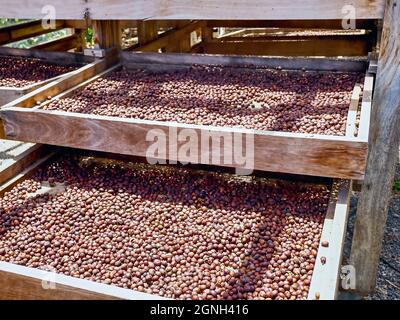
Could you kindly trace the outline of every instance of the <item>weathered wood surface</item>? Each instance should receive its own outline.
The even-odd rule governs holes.
[[[86,9],[92,19],[135,19],[139,20],[172,19],[189,19],[193,20],[220,19],[255,19],[269,20],[274,19],[343,19],[342,7],[350,3],[357,9],[357,19],[378,19],[383,17],[384,5],[384,0],[354,0],[350,2],[341,0],[301,0],[297,1],[287,0],[238,0],[234,2],[229,1],[209,0],[198,1],[194,0],[114,0],[89,1],[73,0],[68,1],[60,0],[52,0],[51,5],[55,8],[58,19],[82,19]],[[39,19],[43,18],[42,8],[48,4],[48,0],[3,0],[0,4],[0,11],[3,18],[20,18]]]
[[[148,67],[164,69],[173,67],[182,68],[196,64],[219,65],[233,67],[254,66],[256,67],[277,68],[299,70],[303,69],[308,70],[324,71],[365,72],[367,65],[367,60],[364,58],[312,58],[274,57],[261,57],[226,55],[218,55],[174,53],[160,53],[148,52],[144,53],[134,52],[121,52],[121,62],[128,68],[144,65]]]
[[[150,146],[155,142],[145,140],[149,130],[156,129],[166,134],[166,142],[179,149],[184,143],[193,151],[188,159],[185,155],[173,153],[167,155],[167,159],[197,163],[205,163],[198,155],[207,152],[208,159],[215,159],[224,154],[224,148],[232,148],[232,144],[224,144],[223,138],[220,145],[212,145],[206,152],[198,140],[191,140],[187,143],[174,140],[170,141],[168,135],[171,129],[175,130],[179,133],[186,134],[187,129],[200,138],[202,133],[211,132],[213,137],[219,137],[235,133],[242,134],[243,149],[246,135],[254,139],[254,165],[250,161],[242,165],[234,162],[230,163],[214,163],[220,165],[270,171],[320,176],[359,179],[363,177],[367,147],[367,143],[359,141],[354,138],[292,133],[258,131],[234,128],[226,128],[180,124],[168,122],[162,122],[80,114],[60,111],[34,110],[19,108],[4,108],[1,113],[7,138],[11,139],[77,148],[140,156],[146,156]]]
[[[314,17],[308,20],[304,19],[288,20],[207,20],[207,26],[210,27],[243,28],[285,28],[308,29],[342,29],[342,19],[322,19],[324,20],[315,19],[318,17]],[[357,18],[356,25],[356,29],[374,29],[375,27],[374,21],[370,20],[361,19]]]
[[[31,21],[20,23],[13,25],[5,27],[0,27],[0,45],[2,45],[13,42],[32,37],[41,35],[49,32],[58,30],[64,27],[64,21],[55,21],[55,29],[49,30],[42,27],[42,20],[34,20],[36,21]]]
[[[395,170],[395,165],[398,158],[398,151],[400,139],[400,27],[400,2],[396,0],[387,0],[377,72],[375,91],[373,96],[372,121],[370,128],[368,163],[361,194],[358,202],[357,215],[355,223],[351,255],[351,263],[355,266],[356,276],[356,291],[366,294],[374,290],[387,215],[388,207],[392,192],[392,186]]]
[[[95,58],[81,54],[72,53],[66,52],[48,52],[40,50],[30,49],[24,49],[4,47],[0,47],[0,56],[14,56],[28,58],[35,58],[43,60],[48,62],[55,63],[63,65],[68,65],[72,66],[81,65],[87,63],[93,62]]]
[[[337,297],[340,279],[339,277],[345,236],[348,217],[350,196],[351,182],[347,180],[336,181],[333,185],[332,195],[328,206],[328,210],[325,219],[319,247],[310,287],[308,295],[308,299],[312,300],[316,299],[325,300],[335,300]],[[328,247],[321,246],[324,241],[328,242]],[[322,263],[321,258],[326,262]]]
[[[193,31],[205,25],[205,22],[191,22],[186,25],[180,28],[167,31],[159,37],[154,40],[145,42],[144,44],[139,47],[135,49],[135,51],[150,52],[158,52],[158,49],[167,47],[172,43],[179,43],[184,37],[189,35]]]
[[[203,48],[204,53],[213,54],[255,55],[274,56],[323,56],[327,57],[340,56],[367,56],[370,49],[367,39],[327,39],[307,37],[308,38],[290,39],[269,39],[243,38],[240,40],[230,39],[214,40],[204,44]]]
[[[0,140],[0,150],[1,154],[0,165],[0,184],[1,184],[18,174],[34,162],[43,154],[44,150],[43,146],[36,144],[5,140]]]
[[[94,40],[96,44],[99,44],[102,49],[117,48],[119,49],[121,46],[121,28],[118,20],[114,20],[116,21],[110,20],[99,20],[93,22]]]
[[[360,121],[358,131],[358,137],[364,140],[368,140],[369,130],[370,126],[371,112],[372,99],[374,80],[374,76],[368,72],[365,77],[363,89],[362,100],[360,114]]]
[[[0,186],[0,196],[3,196],[5,192],[7,192],[11,190],[14,186],[30,177],[36,170],[39,166],[47,161],[52,157],[53,157],[55,153],[53,151],[52,153],[48,153],[45,155],[39,158],[16,175],[11,178],[1,185]]]
[[[0,261],[0,299],[21,300],[21,299],[34,300],[97,300],[122,299],[147,300],[164,299],[161,297],[110,285],[102,284],[87,280],[63,275],[49,271],[31,268]]]
[[[354,137],[355,135],[356,124],[358,108],[361,89],[358,85],[356,85],[353,90],[349,107],[349,110],[347,115],[346,126],[346,136],[349,136]]]
[[[71,35],[67,35],[55,40],[49,40],[39,44],[32,46],[32,49],[42,50],[45,51],[62,52],[77,48],[80,44],[79,43],[80,40],[77,34],[69,34]]]

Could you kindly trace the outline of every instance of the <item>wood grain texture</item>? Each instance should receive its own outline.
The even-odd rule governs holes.
[[[346,123],[346,136],[349,136],[354,137],[355,135],[356,124],[358,108],[359,103],[359,99],[361,91],[360,87],[356,85],[353,90],[349,107]]]
[[[357,10],[357,19],[378,19],[383,17],[384,0],[355,0],[351,1],[339,0],[239,0],[233,2],[229,1],[222,2],[218,0],[106,0],[89,1],[73,0],[68,1],[52,0],[51,4],[55,7],[58,19],[83,19],[86,7],[89,12],[91,18],[100,20],[107,19],[133,19],[137,20],[178,19],[204,20],[209,19],[243,19],[260,19],[264,20],[285,19],[343,19],[342,9],[343,5],[352,4]],[[3,18],[20,18],[39,19],[43,18],[42,8],[48,4],[48,0],[21,0],[17,2],[13,0],[1,0],[0,11]]]
[[[0,196],[3,196],[5,192],[7,192],[11,190],[14,186],[30,177],[36,170],[38,167],[47,161],[56,154],[53,151],[52,153],[48,153],[38,159],[23,170],[19,173],[8,180],[4,183],[0,185]]]
[[[45,42],[39,44],[32,47],[34,49],[46,51],[52,51],[61,52],[66,51],[77,48],[79,45],[79,40],[80,40],[76,33],[71,35],[67,35],[55,40],[49,40]]]
[[[144,53],[134,52],[121,52],[121,62],[128,68],[143,65],[152,66],[154,70],[157,67],[164,69],[168,67],[172,68],[174,66],[181,68],[187,67],[196,64],[219,65],[233,67],[253,66],[257,67],[276,68],[299,70],[303,69],[321,71],[332,71],[365,72],[367,66],[365,58],[317,58],[269,57],[258,57],[246,56],[224,55],[190,54],[182,53],[158,53],[148,52]]]
[[[157,296],[109,285],[98,283],[83,279],[71,277],[48,271],[22,266],[0,261],[0,300],[4,299],[17,300],[77,300],[110,300],[121,299],[144,300],[165,299]]]
[[[28,38],[41,35],[49,32],[48,28],[47,30],[42,27],[42,21],[34,20],[36,21],[31,21],[20,23],[13,25],[5,27],[0,28],[0,45],[2,45],[16,41],[22,40]],[[64,27],[64,21],[56,21],[55,29],[49,30],[51,31],[55,31],[60,29]]]
[[[345,236],[348,217],[351,185],[351,182],[347,180],[336,181],[333,185],[332,195],[328,207],[327,215],[325,219],[319,247],[308,296],[308,300],[315,300],[317,295],[322,300],[336,300],[339,287],[339,277]],[[326,247],[321,245],[323,241],[327,241],[330,245]],[[325,258],[326,263],[322,265],[321,258]]]
[[[366,294],[374,290],[376,279],[389,202],[392,192],[392,186],[397,158],[400,139],[400,39],[400,2],[396,0],[387,0],[386,5],[378,64],[371,119],[373,120],[370,127],[368,163],[364,181],[358,204],[351,254],[351,261],[356,270],[356,288],[358,292]]]
[[[118,20],[98,20],[93,22],[94,41],[103,49],[116,48],[120,49],[122,39],[121,32],[121,28]]]
[[[18,174],[34,162],[41,156],[43,155],[44,149],[42,145],[35,144],[31,145],[29,144],[24,150],[23,152],[10,159],[6,159],[2,160],[0,168],[0,184],[2,184],[13,177]]]
[[[311,38],[295,39],[257,39],[245,38],[241,40],[230,40],[226,39],[220,40],[214,40],[204,44],[203,48],[204,53],[213,54],[257,55],[284,56],[323,56],[327,57],[340,56],[367,56],[370,49],[366,39],[319,39],[315,37],[315,39]]]
[[[342,29],[342,19],[337,20],[331,19],[318,20],[314,18],[307,20],[303,19],[289,20],[207,20],[207,26],[211,28],[215,27],[238,28],[286,28],[309,29]],[[374,21],[362,19],[357,19],[356,24],[356,29],[374,29],[375,27]]]
[[[374,76],[368,72],[365,77],[363,89],[363,93],[362,98],[360,114],[360,120],[358,132],[358,137],[363,140],[368,141],[371,113],[372,99],[374,80]]]
[[[135,51],[148,52],[158,52],[158,49],[166,47],[172,43],[179,43],[184,37],[189,35],[193,31],[205,25],[205,22],[191,22],[186,25],[180,28],[167,31],[159,37],[154,40],[145,42],[144,44],[135,49]]]
[[[21,108],[8,108],[1,111],[6,137],[11,139],[114,153],[139,156],[146,156],[150,146],[154,144],[154,140],[146,141],[146,136],[150,130],[157,129],[166,134],[166,142],[179,150],[184,144],[197,152],[192,152],[189,159],[184,155],[173,153],[166,154],[167,159],[209,164],[199,157],[204,152],[207,159],[215,159],[224,154],[224,148],[231,148],[232,144],[222,142],[220,145],[212,144],[208,151],[203,149],[203,145],[194,140],[178,142],[169,138],[170,130],[176,130],[178,134],[186,134],[189,128],[200,140],[201,134],[209,133],[217,138],[227,134],[232,136],[233,133],[241,134],[242,147],[245,147],[246,133],[249,139],[254,139],[254,148],[247,151],[254,151],[254,158],[243,164],[234,162],[228,163],[213,163],[218,165],[270,171],[320,176],[359,179],[363,177],[367,147],[367,142],[361,142],[354,138],[277,132],[257,131],[245,129],[191,125],[133,119],[122,119],[114,117],[108,117],[38,109],[32,110]],[[165,158],[165,156],[156,157],[154,158]]]

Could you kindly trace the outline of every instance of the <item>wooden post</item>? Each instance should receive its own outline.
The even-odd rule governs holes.
[[[400,36],[400,0],[387,0],[384,18],[376,81],[376,87],[373,100],[372,121],[370,131],[369,150],[366,173],[358,204],[351,254],[351,262],[355,268],[356,274],[356,293],[365,294],[373,291],[375,287],[380,254],[386,221],[389,202],[391,197],[393,181],[400,139]]]
[[[99,20],[93,21],[93,25],[94,37],[95,43],[100,45],[101,49],[106,49],[114,47],[119,49],[121,46],[121,29],[118,20]]]
[[[140,46],[144,45],[154,40],[158,37],[158,30],[157,23],[158,22],[154,21],[149,20],[151,21],[138,21],[137,28],[138,38],[138,42]]]

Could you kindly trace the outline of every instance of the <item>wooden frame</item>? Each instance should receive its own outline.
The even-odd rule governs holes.
[[[344,180],[334,182],[327,213],[325,218],[319,246],[308,296],[308,300],[333,300],[337,299],[339,286],[342,254],[346,232],[347,221],[348,219],[351,184],[352,181]],[[322,245],[323,242],[328,242],[328,247]]]
[[[51,63],[78,67],[78,70],[84,65],[94,61],[94,58],[78,54],[62,52],[46,52],[35,50],[18,49],[2,47],[0,50],[0,56],[30,58],[36,58]],[[53,81],[70,75],[74,73],[74,71],[36,83],[22,87],[0,87],[0,106],[1,106],[22,96],[44,85]]]
[[[32,21],[18,23],[13,25],[0,28],[0,44],[2,45],[25,39],[61,29],[64,28],[65,22],[59,20],[55,22],[55,29],[48,30],[43,28],[41,20],[36,20]]]
[[[351,179],[362,179],[364,173],[367,150],[367,138],[280,132],[258,131],[245,129],[192,125],[178,123],[119,118],[46,110],[38,108],[18,108],[34,106],[26,99],[22,99],[19,103],[11,103],[2,109],[1,116],[3,120],[6,137],[10,139],[115,153],[146,157],[148,148],[154,142],[145,140],[150,129],[157,129],[167,133],[171,130],[176,130],[178,134],[186,129],[194,130],[198,136],[208,134],[214,137],[220,137],[226,134],[239,134],[243,138],[254,139],[254,162],[251,166],[234,163],[219,165],[278,172]],[[121,56],[124,66],[131,69],[147,67],[153,70],[162,71],[166,69],[186,68],[193,64],[214,64],[239,67],[250,64],[266,67],[280,66],[290,69],[299,69],[304,66],[309,69],[360,71],[366,67],[364,62],[332,59],[332,63],[323,59],[300,59],[258,58],[177,54],[133,53],[122,52]],[[202,160],[222,154],[224,147],[223,143],[217,146],[213,145],[206,151],[194,141],[192,147],[199,152],[190,158],[189,162],[211,164]],[[87,84],[83,83],[57,96],[51,94],[56,100]],[[171,154],[166,157],[174,161],[183,161],[178,155]],[[195,157],[207,151],[205,158]],[[35,96],[31,95],[31,103]],[[47,93],[43,90],[42,95]]]
[[[103,0],[100,5],[96,1],[86,2],[79,0],[64,1],[60,0],[53,0],[52,3],[59,19],[83,19],[85,12],[89,14],[90,18],[96,20],[106,19],[163,20],[177,19],[220,20],[238,19],[247,20],[268,20],[285,19],[289,20],[304,19],[342,19],[346,15],[341,11],[349,2],[342,0],[304,0],[300,1],[280,0],[239,0],[234,2],[214,0],[197,1],[191,0],[158,1],[140,0]],[[16,3],[15,0],[3,0],[0,6],[3,18],[16,18],[14,17],[39,19],[43,18],[42,8],[49,3],[44,0],[33,0]],[[357,19],[379,19],[383,17],[385,0],[372,1],[366,0],[354,0],[350,3],[357,9]]]
[[[103,284],[88,280],[64,275],[46,270],[22,266],[0,260],[0,299],[100,299],[126,299],[143,300],[166,299],[160,296],[140,292],[111,285]],[[335,182],[332,186],[332,191],[323,226],[317,260],[314,269],[308,298],[313,300],[316,292],[321,292],[320,299],[335,299],[337,292],[341,252],[345,235],[350,187],[350,182],[345,180]],[[0,196],[9,191],[16,185],[31,176],[39,166],[51,160],[58,152],[48,152],[43,155],[36,154],[35,161],[14,177],[0,186]],[[325,266],[321,265],[319,258],[324,255],[328,258]],[[328,248],[323,247],[321,243],[328,240],[330,244]]]

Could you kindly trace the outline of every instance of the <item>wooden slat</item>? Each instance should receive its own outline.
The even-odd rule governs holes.
[[[31,47],[32,49],[48,51],[67,51],[75,48],[80,45],[79,44],[79,40],[80,40],[76,34],[71,34],[73,35],[67,35],[55,40],[50,40]]]
[[[176,29],[170,30],[166,32],[156,39],[135,49],[135,51],[148,52],[154,51],[156,52],[161,48],[168,46],[171,43],[178,43],[183,37],[188,35],[192,32],[200,28],[205,25],[205,22],[191,22],[183,27]]]
[[[204,53],[213,54],[255,55],[268,56],[324,56],[328,57],[339,56],[366,56],[371,49],[366,38],[349,39],[331,38],[332,39],[313,37],[309,37],[300,37],[297,39],[273,39],[267,40],[247,38],[240,40],[226,40],[224,37],[223,40],[214,40],[204,44]]]
[[[1,149],[2,153],[6,153],[7,159],[4,154],[4,159],[1,160],[0,171],[0,185],[14,176],[18,174],[34,162],[43,154],[44,150],[43,145],[33,144],[29,144],[20,143],[19,145],[15,145],[15,142],[11,141],[2,141],[2,147],[6,143],[5,150]],[[13,150],[7,151],[7,143],[18,150],[22,150],[22,152],[18,152],[15,156]]]
[[[342,11],[343,6],[348,3],[342,0],[303,0],[299,1],[285,0],[238,0],[234,2],[229,1],[209,0],[198,1],[192,0],[170,0],[166,1],[144,0],[112,0],[90,1],[72,0],[68,1],[60,0],[52,0],[51,4],[55,7],[58,19],[82,19],[86,8],[92,19],[136,19],[140,20],[169,19],[197,19],[202,20],[211,19],[243,19],[260,19],[264,20],[275,19],[342,19],[344,15]],[[16,2],[14,0],[1,0],[0,11],[3,18],[30,18],[39,19],[43,18],[42,8],[48,4],[48,0],[28,0]],[[354,0],[350,3],[357,9],[357,19],[378,19],[383,18],[384,0]]]
[[[0,186],[0,196],[3,196],[5,192],[7,192],[11,190],[14,186],[30,177],[35,171],[38,167],[47,161],[56,154],[52,152],[40,158],[26,168],[18,174],[14,176],[9,180],[4,183]]]
[[[87,56],[80,54],[65,52],[49,52],[41,50],[29,49],[24,49],[4,47],[0,47],[0,56],[11,56],[27,58],[35,58],[43,60],[48,62],[55,63],[62,65],[67,65],[74,66],[95,61],[93,57]]]
[[[177,130],[178,134],[185,129],[191,129],[198,137],[209,132],[215,137],[220,137],[226,134],[241,134],[243,145],[247,133],[250,138],[254,138],[254,169],[260,170],[320,176],[359,179],[363,177],[367,146],[367,142],[361,142],[354,138],[339,137],[293,133],[256,131],[252,130],[191,125],[133,119],[122,119],[115,117],[108,117],[38,109],[34,110],[19,108],[5,108],[1,112],[7,138],[11,139],[78,148],[129,155],[146,156],[152,141],[146,141],[146,137],[149,130],[156,129],[162,130],[167,136],[167,144],[170,129]],[[191,154],[190,163],[205,163],[197,155],[206,154],[208,158],[224,154],[224,149],[233,145],[225,146],[223,141],[219,146],[213,144],[209,151],[204,150],[197,141],[190,140],[188,146],[197,151]],[[224,166],[241,167],[253,169],[253,165],[250,161],[244,165],[233,162],[228,164],[219,163]],[[181,155],[169,154],[168,159],[182,161]],[[184,142],[178,142],[177,149],[181,146]],[[173,146],[177,141],[170,141]]]
[[[119,49],[121,45],[121,30],[120,26],[119,21],[109,20],[99,20],[93,22],[94,42],[99,45],[101,49],[117,48]]]
[[[358,137],[366,141],[368,141],[370,123],[371,115],[372,96],[374,80],[374,76],[368,72],[365,77],[362,99],[360,117],[360,122],[358,132]]]
[[[327,19],[320,20],[313,16],[313,19],[307,20],[302,19],[290,20],[207,20],[207,26],[212,28],[215,27],[238,28],[284,28],[317,29],[342,29],[342,19],[337,20]],[[374,22],[370,20],[357,19],[356,24],[356,29],[374,29],[375,27]]]
[[[17,41],[32,37],[59,30],[64,27],[64,21],[56,21],[55,29],[50,30],[42,28],[42,21],[40,20],[38,21],[31,21],[10,26],[6,27],[0,28],[0,45]]]
[[[85,300],[89,299],[93,300],[116,299],[151,300],[161,300],[165,298],[153,295],[109,285],[63,275],[56,273],[38,269],[31,268],[0,261],[0,299],[20,300],[24,299],[31,300]]]
[[[144,53],[130,52],[121,52],[121,62],[128,68],[132,68],[143,65],[150,66],[154,69],[158,68],[163,69],[176,67],[182,68],[196,64],[219,65],[232,67],[255,66],[273,68],[292,69],[299,70],[303,69],[308,70],[327,71],[360,72],[365,72],[367,64],[365,58],[304,58],[298,57],[294,59],[293,57],[260,57],[224,55],[188,54],[182,53],[178,54],[174,53],[158,53],[148,52]]]
[[[360,92],[361,94],[361,88],[357,85],[356,85],[353,90],[347,116],[346,125],[346,136],[350,136],[354,138],[355,134],[357,115],[359,102]]]
[[[339,276],[344,242],[348,217],[350,194],[350,181],[338,181],[333,186],[333,193],[329,205],[327,214],[325,219],[319,247],[310,287],[307,299],[336,300],[339,286]],[[322,242],[328,242],[328,247],[322,246]],[[325,260],[324,265],[321,261],[321,257]]]

